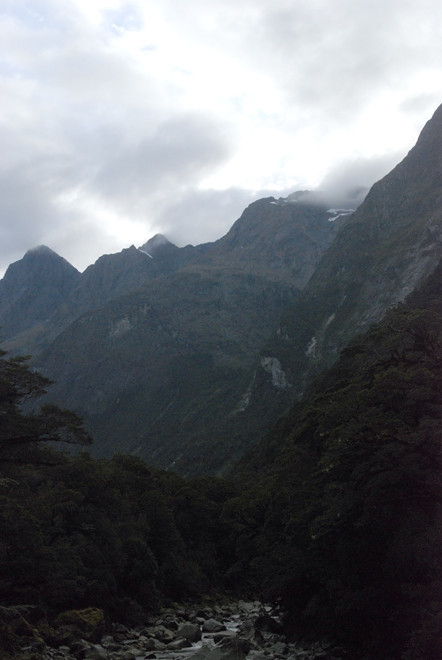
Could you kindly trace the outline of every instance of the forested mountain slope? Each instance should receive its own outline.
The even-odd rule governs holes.
[[[439,550],[442,540],[442,270],[441,265],[406,302],[389,311],[382,322],[352,340],[332,368],[316,378],[301,402],[296,404],[263,441],[248,452],[237,469],[238,483],[250,485],[241,496],[226,503],[225,515],[236,524],[237,563],[230,570],[233,579],[249,578],[251,584],[260,585],[267,597],[279,599],[286,613],[286,627],[294,636],[336,636],[352,650],[349,657],[419,660],[436,660],[440,657],[442,573],[442,563]]]

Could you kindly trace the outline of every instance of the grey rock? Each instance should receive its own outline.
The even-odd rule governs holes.
[[[253,635],[255,628],[254,623],[252,619],[245,619],[247,620],[243,621],[239,628],[239,632],[240,631],[242,635]]]
[[[195,653],[195,654],[188,656],[188,660],[245,660],[250,649],[250,645],[246,640],[239,638],[226,638],[222,643],[213,647],[204,646]]]
[[[144,651],[149,651],[162,650],[158,647],[163,647],[163,644],[159,642],[156,639],[152,638],[148,639],[146,638],[142,643],[142,647]]]
[[[184,648],[188,648],[190,646],[189,641],[183,638],[177,638],[169,644],[167,646],[167,650],[176,651],[176,650],[180,650]]]
[[[112,628],[115,633],[124,634],[129,634],[129,631],[127,627],[122,624],[116,623],[114,624],[113,624]]]
[[[229,650],[235,649],[236,651],[240,651],[247,655],[247,653],[251,650],[252,646],[251,642],[245,638],[239,637],[232,638],[226,638],[220,642],[219,646],[225,650]]]
[[[226,626],[222,623],[212,618],[205,621],[204,622],[202,628],[203,632],[214,633],[222,631],[226,629]]]
[[[263,632],[267,632],[275,634],[281,634],[282,630],[282,626],[272,617],[266,613],[263,613],[258,616],[254,624],[255,629]]]
[[[248,614],[250,614],[255,611],[257,610],[257,606],[256,602],[253,602],[240,600],[237,605],[239,609]]]
[[[238,635],[235,631],[229,630],[224,630],[213,634],[213,639],[215,643],[218,643],[227,638],[234,638]]]
[[[175,616],[167,616],[166,618],[165,616],[163,623],[164,627],[165,627],[170,630],[175,631],[177,630],[179,626],[179,622]]]
[[[213,617],[213,612],[211,608],[205,608],[197,610],[196,615],[197,617],[202,619],[205,620],[210,618]]]
[[[102,646],[98,644],[94,644],[87,650],[85,655],[83,656],[85,660],[108,660],[108,654],[106,650]]]
[[[166,648],[166,644],[154,638],[151,638],[144,646],[144,648],[148,651],[156,651],[160,652],[164,650]]]
[[[201,640],[202,634],[200,626],[195,624],[187,623],[179,625],[177,632],[177,637],[184,639],[191,644]]]
[[[84,658],[93,645],[89,642],[83,639],[77,639],[71,646],[71,650],[72,654],[76,657]]]
[[[287,652],[287,645],[283,642],[279,641],[275,643],[270,647],[270,652],[274,655],[278,654],[285,655]]]
[[[141,655],[139,649],[133,648],[129,648],[131,649],[126,649],[123,653],[121,657],[121,660],[135,660]]]
[[[152,635],[161,642],[167,644],[174,640],[175,636],[174,632],[167,628],[162,625],[157,625],[152,630]]]

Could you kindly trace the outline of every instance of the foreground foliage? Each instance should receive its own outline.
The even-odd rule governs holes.
[[[22,621],[19,629],[26,629],[26,621],[44,616],[53,620],[60,612],[93,606],[102,609],[114,620],[133,622],[141,618],[144,613],[168,602],[199,597],[222,586],[222,576],[225,571],[222,553],[226,533],[219,519],[222,503],[233,493],[227,483],[203,479],[187,482],[176,475],[152,469],[135,457],[117,455],[111,460],[94,460],[86,453],[72,456],[47,446],[46,440],[85,444],[89,439],[78,416],[54,407],[25,412],[22,406],[42,394],[50,383],[39,374],[32,372],[22,358],[7,358],[3,352],[0,361],[0,639],[7,640],[11,620]]]
[[[0,584],[3,602],[12,605],[31,603],[54,612],[91,605],[102,608],[118,619],[135,614],[138,607],[152,608],[168,599],[178,600],[202,594],[215,584],[222,571],[217,562],[217,547],[223,532],[216,525],[218,504],[207,496],[201,496],[196,486],[186,485],[181,478],[151,470],[140,459],[119,455],[108,461],[93,460],[86,453],[74,458],[47,451],[41,455],[45,465],[9,466],[3,473],[1,493],[0,533],[3,540],[0,562]],[[196,533],[199,547],[194,547]]]

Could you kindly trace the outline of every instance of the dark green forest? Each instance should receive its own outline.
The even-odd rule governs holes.
[[[243,541],[237,562],[252,565],[251,580],[261,578],[265,597],[279,599],[286,613],[286,631],[294,636],[331,634],[354,648],[365,648],[367,658],[439,658],[442,635],[442,461],[441,450],[442,376],[440,267],[422,288],[405,303],[389,311],[385,320],[351,342],[333,367],[317,379],[300,404],[295,406],[258,448],[243,460],[240,470],[243,480],[250,483],[249,491],[236,502],[248,514],[237,534]]]
[[[422,660],[439,660],[442,635],[442,574],[441,333],[440,268],[408,300],[389,311],[383,321],[349,343],[334,366],[318,377],[300,402],[296,403],[261,442],[255,444],[227,478],[184,479],[173,473],[153,468],[134,456],[116,455],[111,459],[92,459],[86,450],[91,441],[77,415],[53,406],[38,408],[38,397],[50,387],[50,381],[31,369],[25,359],[0,355],[0,637],[3,657],[13,658],[18,639],[31,627],[45,637],[63,612],[94,607],[103,610],[107,620],[135,623],[167,604],[225,596],[256,597],[281,605],[288,639],[333,639],[349,649],[352,658]],[[78,451],[73,454],[62,448],[74,444]]]

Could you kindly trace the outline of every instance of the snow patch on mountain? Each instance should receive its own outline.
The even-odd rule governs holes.
[[[142,253],[146,255],[151,259],[155,258],[151,255],[151,254],[144,250],[140,248],[137,250]]]
[[[354,209],[337,209],[331,208],[327,210],[327,213],[331,215],[328,219],[329,222],[333,222],[339,218],[339,217],[346,216],[351,214],[356,210]]]

